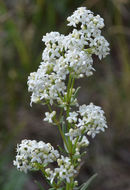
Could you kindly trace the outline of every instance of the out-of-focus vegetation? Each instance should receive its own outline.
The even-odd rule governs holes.
[[[32,176],[25,175],[15,170],[12,165],[12,160],[14,159],[16,142],[20,142],[21,138],[41,139],[52,142],[53,146],[57,144],[57,133],[52,134],[53,129],[41,121],[44,116],[44,109],[36,105],[30,108],[30,99],[26,84],[29,73],[36,70],[41,60],[41,56],[44,45],[41,41],[43,35],[47,32],[54,31],[58,31],[62,33],[66,33],[70,30],[66,25],[66,19],[78,6],[84,6],[99,14],[104,18],[106,26],[104,33],[111,46],[111,54],[104,60],[102,64],[98,64],[98,60],[95,60],[95,66],[97,71],[94,76],[87,79],[83,79],[77,82],[77,86],[80,82],[84,85],[79,96],[80,103],[88,103],[92,101],[96,104],[102,106],[106,113],[109,129],[103,134],[93,141],[86,158],[86,164],[79,179],[82,183],[88,177],[95,172],[100,173],[96,183],[92,188],[98,190],[130,190],[130,184],[130,131],[130,54],[129,50],[130,34],[130,4],[129,0],[66,0],[0,0],[0,89],[0,168],[0,190],[21,190],[24,188],[28,190],[36,190],[38,189],[34,182],[34,178],[39,179],[42,177],[38,175]]]

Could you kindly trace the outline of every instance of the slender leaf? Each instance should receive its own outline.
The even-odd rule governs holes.
[[[94,174],[93,176],[89,178],[89,180],[85,183],[84,183],[82,188],[79,190],[87,190],[90,185],[97,176],[97,174]]]
[[[61,153],[66,153],[65,150],[58,145],[57,145]]]
[[[81,87],[78,87],[75,92],[73,96],[75,100],[75,98],[76,98]]]

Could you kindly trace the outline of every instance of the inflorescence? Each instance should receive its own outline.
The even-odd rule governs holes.
[[[92,102],[88,105],[79,105],[76,97],[79,89],[75,89],[74,86],[75,79],[91,76],[95,70],[93,66],[93,55],[98,56],[100,60],[105,57],[109,52],[109,44],[105,38],[101,35],[101,30],[104,26],[104,20],[99,15],[95,16],[92,12],[84,7],[79,7],[72,15],[67,18],[68,26],[74,27],[73,28],[72,32],[67,35],[60,34],[59,32],[50,32],[45,35],[42,40],[45,44],[45,48],[42,55],[42,61],[37,71],[30,74],[28,78],[28,90],[32,93],[31,98],[31,103],[39,103],[48,105],[49,111],[45,113],[44,121],[57,125],[62,138],[65,150],[61,151],[55,150],[53,146],[50,143],[38,142],[34,140],[23,140],[20,145],[17,146],[17,155],[14,164],[18,170],[26,172],[29,170],[41,170],[50,183],[52,187],[62,187],[66,184],[72,184],[67,189],[72,189],[77,185],[77,181],[74,179],[77,174],[77,169],[81,161],[84,150],[83,148],[88,146],[89,144],[88,136],[94,137],[99,133],[107,128],[106,119],[104,115],[104,111],[99,106],[95,106]],[[57,113],[53,108],[55,106],[61,109],[60,118]],[[53,169],[50,165],[53,161],[58,166]],[[75,105],[76,111],[72,109]]]

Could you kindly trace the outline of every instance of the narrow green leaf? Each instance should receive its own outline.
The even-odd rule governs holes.
[[[64,119],[63,115],[60,119],[60,123],[62,123]]]
[[[79,190],[87,190],[90,185],[97,176],[97,174],[94,174],[92,177],[91,176],[87,182],[83,184],[82,188]]]
[[[77,155],[73,156],[73,158],[77,159],[81,157],[81,155]]]
[[[66,151],[58,145],[57,145],[61,153],[66,153]]]
[[[65,135],[66,132],[66,125],[64,121],[62,123],[62,130]]]
[[[56,107],[64,108],[66,106],[64,105],[59,105]]]
[[[75,98],[76,98],[81,87],[78,87],[75,92],[73,96],[75,100]]]

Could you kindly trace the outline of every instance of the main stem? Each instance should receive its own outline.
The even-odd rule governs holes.
[[[69,137],[67,139],[65,136],[64,131],[63,133],[59,120],[58,122],[55,116],[54,117],[54,121],[57,126],[63,141],[67,149],[67,151],[66,151],[68,155],[68,156],[71,160],[73,163],[73,152],[74,152],[72,143]],[[70,110],[71,106],[71,100],[73,92],[74,83],[75,81],[73,76],[71,75],[69,75],[69,78],[67,88],[66,103],[67,103],[66,118],[69,117]],[[66,190],[73,190],[74,177],[72,178],[71,179],[70,183],[66,183]],[[71,129],[71,125],[66,119],[67,128],[67,132],[69,132],[70,127]],[[52,111],[51,107],[49,103],[47,103],[49,109],[52,113]],[[68,139],[68,143],[67,141]]]

